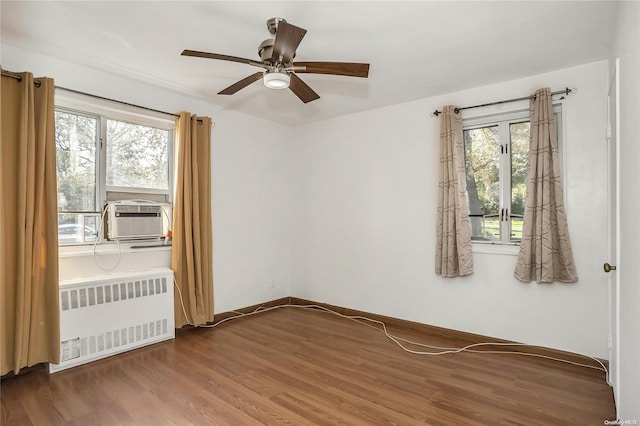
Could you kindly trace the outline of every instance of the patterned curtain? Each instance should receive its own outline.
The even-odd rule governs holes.
[[[466,180],[462,119],[455,106],[444,106],[442,114],[440,136],[440,172],[438,193],[437,236],[436,259],[436,274],[446,277],[466,276],[473,273],[473,267],[471,247],[471,226],[469,218],[469,209]]]
[[[59,363],[60,357],[57,196],[54,102],[54,81],[48,78],[39,78],[35,82],[32,73],[6,73],[2,70],[0,161],[0,265],[0,345],[1,376],[11,371],[17,374],[22,368],[45,362]]]
[[[514,276],[524,282],[534,281],[548,283],[556,281],[563,282],[576,282],[578,278],[574,262],[566,217],[564,209],[557,138],[550,88],[537,90],[531,102],[531,118],[529,164],[527,180],[523,235]]]

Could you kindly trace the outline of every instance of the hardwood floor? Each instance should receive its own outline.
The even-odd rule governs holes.
[[[613,397],[602,372],[527,356],[466,353],[432,356],[413,355],[403,351],[378,331],[349,320],[325,313],[294,308],[283,308],[224,323],[213,329],[190,329],[178,331],[176,339],[50,375],[43,368],[1,381],[1,425],[178,425],[323,424],[372,425],[376,424],[489,425],[602,425],[606,419],[616,419]],[[468,342],[446,340],[439,336],[393,326],[392,332],[403,337],[435,345],[460,346]]]

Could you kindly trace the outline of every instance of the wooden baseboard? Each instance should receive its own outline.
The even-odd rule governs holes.
[[[395,326],[417,331],[426,335],[440,338],[444,338],[456,344],[460,347],[476,343],[519,343],[511,341],[430,325],[352,309],[293,297],[290,297],[290,303],[300,305],[318,305],[348,316],[361,316],[384,322],[387,326]],[[497,347],[487,346],[479,350],[507,350],[515,352],[530,353],[550,357],[601,368],[599,364],[591,358],[583,355],[551,348],[536,346],[514,346],[507,349]],[[599,359],[605,366],[609,370],[608,361]]]
[[[233,311],[224,312],[219,314],[214,314],[214,323],[217,323],[227,318],[235,316],[239,314],[246,314],[254,311],[259,308],[269,308],[271,307],[289,304],[291,303],[291,297],[285,297],[283,298],[277,299],[262,303],[233,310]]]
[[[266,308],[288,304],[299,305],[317,305],[348,316],[362,316],[385,323],[387,326],[404,328],[422,333],[428,338],[445,339],[453,345],[460,347],[476,343],[519,343],[512,341],[466,332],[430,325],[348,308],[294,297],[286,297],[214,315],[214,324],[230,317],[252,312],[261,307]],[[602,368],[599,364],[589,357],[575,353],[550,348],[535,346],[515,346],[507,348],[495,346],[486,346],[479,350],[507,350],[515,352],[529,353],[566,360],[572,362]],[[608,370],[608,360],[599,359]]]
[[[266,308],[283,305],[290,304],[292,299],[288,297],[281,298],[258,304],[240,308],[230,311],[214,314],[214,318],[213,322],[209,322],[208,325],[216,324],[228,318],[237,316],[241,314],[246,314],[254,311],[259,308]],[[198,328],[186,323],[185,325],[178,329],[176,329],[176,336],[180,333],[184,331],[192,330]]]

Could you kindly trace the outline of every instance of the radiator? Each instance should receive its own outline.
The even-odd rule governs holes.
[[[166,267],[132,273],[108,275],[80,279],[64,280],[60,282],[60,308],[61,362],[57,364],[49,364],[49,372],[54,373],[72,367],[175,337],[174,323],[173,272]]]

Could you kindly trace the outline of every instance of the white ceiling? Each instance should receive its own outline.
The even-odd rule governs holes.
[[[0,5],[2,42],[83,65],[142,80],[192,96],[200,97],[223,109],[235,110],[287,125],[295,125],[545,72],[608,58],[612,47],[617,3],[609,1],[532,1],[487,2],[367,1],[344,2],[340,1],[228,1],[54,2],[3,1]],[[260,69],[245,64],[180,56],[182,49],[199,50],[259,60],[257,46],[269,36],[265,21],[272,17],[283,17],[290,23],[308,30],[296,54],[296,61],[324,61],[367,62],[371,64],[369,79],[309,74],[299,74],[320,96],[319,100],[304,104],[289,90],[270,90],[257,82],[231,96],[222,96],[215,93]]]

